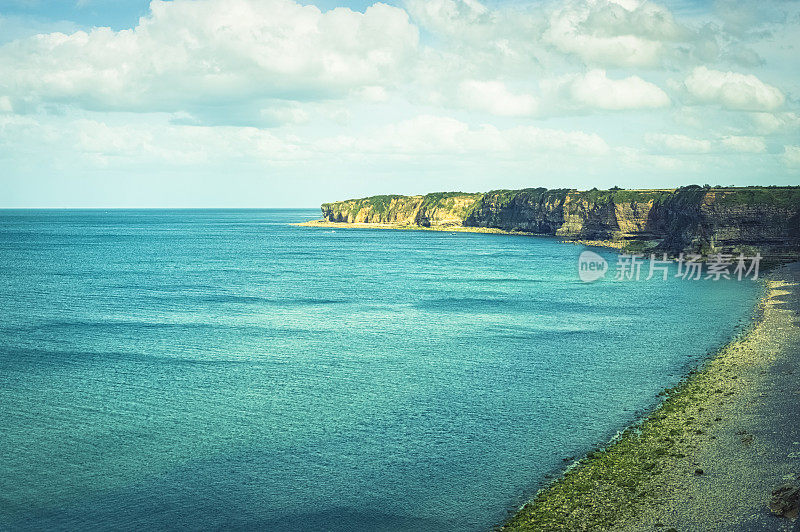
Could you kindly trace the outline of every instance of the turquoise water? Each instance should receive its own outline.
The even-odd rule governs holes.
[[[288,224],[318,217],[317,210],[175,211],[0,211],[0,529],[224,528],[286,530],[482,530],[500,522],[564,462],[608,438],[656,402],[656,394],[726,340],[748,320],[758,283],[669,281],[580,283],[577,279],[577,256],[584,248],[545,238],[462,233],[300,228]],[[613,253],[598,251],[613,263]]]

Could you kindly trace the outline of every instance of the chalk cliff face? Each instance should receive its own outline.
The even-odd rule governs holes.
[[[743,251],[750,253],[758,251],[778,258],[800,256],[800,187],[714,189],[697,187],[686,187],[675,190],[630,190],[590,191],[533,189],[492,191],[484,194],[440,193],[421,196],[384,196],[322,204],[322,214],[327,221],[377,223],[430,227],[443,226],[481,227],[557,236],[569,239],[605,240],[617,242],[632,250],[661,250],[672,253],[685,252],[709,253]]]
[[[323,216],[326,220],[334,222],[363,223],[385,223],[403,225],[416,225],[426,227],[444,225],[462,225],[467,212],[483,194],[445,193],[435,193],[422,196],[381,196],[331,203],[326,203],[321,206]]]

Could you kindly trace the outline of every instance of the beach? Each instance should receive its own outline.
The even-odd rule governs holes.
[[[769,508],[773,490],[784,484],[797,484],[800,473],[800,384],[795,373],[800,357],[800,262],[771,271],[764,280],[765,289],[749,331],[723,348],[720,352],[676,387],[664,393],[666,400],[640,424],[630,428],[606,448],[592,453],[574,465],[563,476],[544,489],[502,528],[506,530],[577,530],[588,529],[643,530],[792,530],[794,519],[776,516]]]

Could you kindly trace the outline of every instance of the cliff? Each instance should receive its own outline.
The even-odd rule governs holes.
[[[800,257],[800,187],[714,188],[692,186],[673,190],[591,190],[549,189],[498,190],[485,193],[438,193],[421,196],[382,196],[322,204],[322,215],[327,222],[378,223],[409,227],[439,227],[492,228],[507,231],[556,236],[571,240],[602,240],[632,251],[696,252],[705,254],[721,252],[761,253],[775,259]]]
[[[387,195],[322,204],[321,208],[324,219],[333,222],[360,223],[389,223],[427,227],[434,225],[462,225],[469,211],[482,194],[449,193],[434,193],[423,196],[409,196]]]

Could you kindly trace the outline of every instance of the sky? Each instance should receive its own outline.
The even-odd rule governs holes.
[[[322,202],[380,194],[418,194],[437,191],[484,191],[502,188],[670,188],[685,185],[800,185],[800,1],[578,0],[547,1],[409,0],[388,3],[273,0],[0,0],[0,208],[251,207],[316,207]]]

